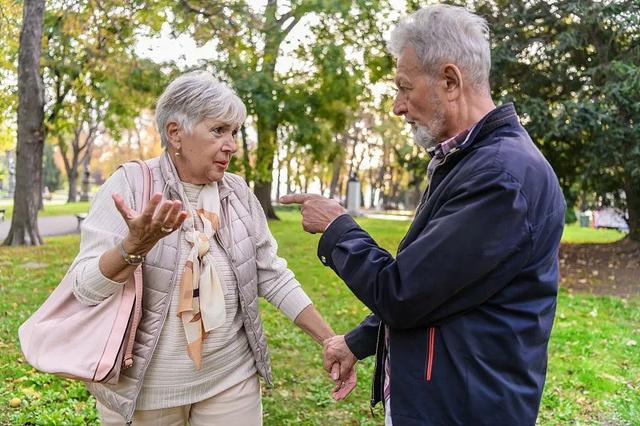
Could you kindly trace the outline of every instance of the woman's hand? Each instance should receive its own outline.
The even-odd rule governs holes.
[[[355,365],[348,371],[344,380],[338,379],[335,380],[335,386],[332,392],[333,399],[337,401],[345,399],[356,386],[357,382],[356,370]],[[333,368],[334,371],[339,371],[339,367],[336,362],[336,367]]]
[[[146,255],[160,239],[168,235],[180,227],[188,215],[186,211],[181,211],[183,204],[179,201],[164,200],[160,205],[162,198],[162,193],[155,193],[150,199],[148,203],[142,212],[138,213],[126,205],[122,197],[119,194],[115,193],[111,195],[116,207],[124,219],[129,229],[129,233],[125,238],[123,242],[125,251],[130,254],[141,255]]]

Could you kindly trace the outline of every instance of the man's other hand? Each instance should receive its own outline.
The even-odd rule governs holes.
[[[328,199],[316,194],[301,193],[297,194],[290,194],[279,197],[282,204],[301,204],[301,212],[303,217],[302,224],[304,230],[310,233],[320,233],[324,232],[331,222],[341,215],[347,212],[337,201]]]

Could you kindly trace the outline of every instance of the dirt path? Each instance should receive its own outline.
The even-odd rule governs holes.
[[[640,296],[640,243],[632,242],[626,238],[618,242],[609,244],[562,244],[560,250],[560,262],[561,286],[577,291],[596,294],[616,295],[624,297],[635,296]]]

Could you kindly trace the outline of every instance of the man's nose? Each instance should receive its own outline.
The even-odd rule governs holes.
[[[407,113],[406,105],[405,101],[402,99],[400,99],[400,95],[396,95],[394,99],[393,108],[393,113],[396,115],[401,116]]]

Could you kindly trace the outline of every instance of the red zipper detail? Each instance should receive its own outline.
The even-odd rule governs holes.
[[[434,327],[429,327],[428,332],[428,343],[427,360],[427,364],[425,376],[425,381],[431,381],[432,373],[433,362],[435,347],[435,331],[436,331]]]

